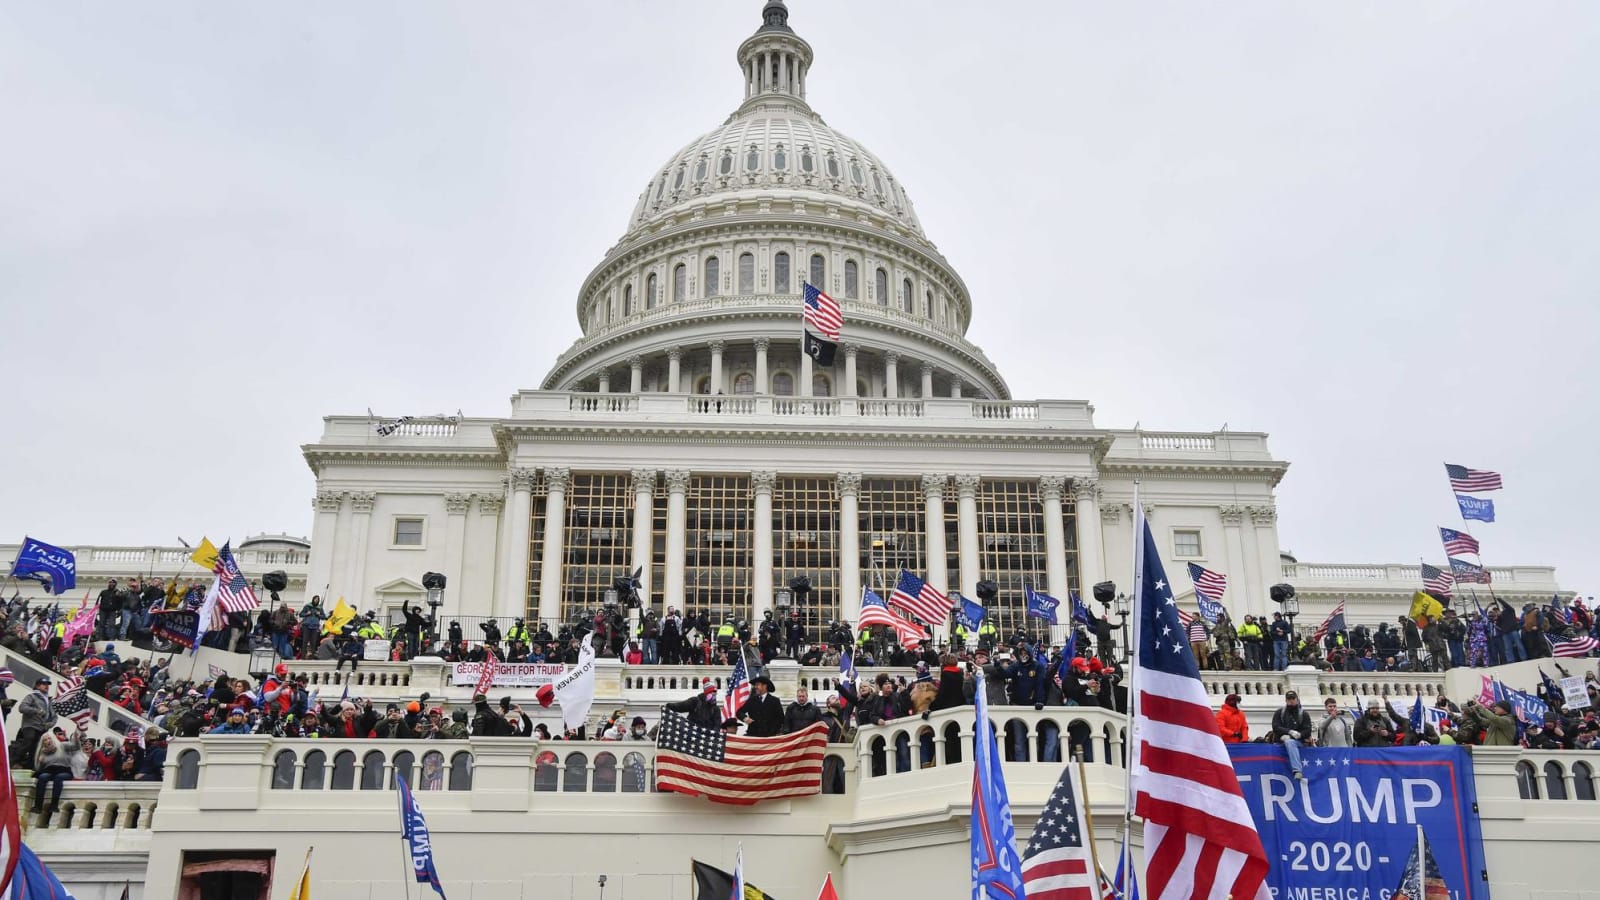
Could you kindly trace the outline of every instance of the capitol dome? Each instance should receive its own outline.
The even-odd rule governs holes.
[[[743,79],[743,100],[721,125],[684,146],[653,172],[634,206],[625,233],[583,282],[576,309],[583,335],[558,360],[542,384],[543,388],[611,393],[768,394],[776,396],[886,398],[940,396],[1009,399],[1008,389],[993,364],[965,338],[972,307],[965,283],[924,233],[905,188],[876,155],[824,122],[806,100],[813,48],[790,27],[784,2],[770,0],[763,9],[761,27],[737,47],[736,60]],[[800,317],[802,288],[809,282],[839,301],[845,321],[837,360],[832,367],[815,367],[802,351]]]

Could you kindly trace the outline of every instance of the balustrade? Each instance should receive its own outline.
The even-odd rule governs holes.
[[[1213,452],[1216,448],[1215,437],[1210,435],[1180,434],[1160,434],[1140,433],[1140,445],[1142,449],[1149,450],[1176,451],[1194,451]]]
[[[60,802],[54,810],[47,809],[44,814],[30,816],[27,812],[31,805],[34,789],[33,781],[19,778],[17,782],[18,802],[24,817],[30,819],[30,842],[36,841],[38,830],[61,831],[98,829],[104,831],[121,829],[147,831],[151,829],[162,785],[158,782],[108,782],[70,781],[64,786]]]

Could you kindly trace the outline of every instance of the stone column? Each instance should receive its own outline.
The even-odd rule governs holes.
[[[1098,481],[1090,477],[1074,477],[1070,486],[1076,502],[1075,516],[1078,533],[1080,583],[1083,597],[1089,596],[1093,585],[1104,579],[1105,565],[1101,528],[1102,520],[1099,505],[1100,490]]]
[[[683,351],[681,347],[674,346],[668,349],[669,369],[666,391],[672,393],[681,392],[681,360]]]
[[[648,608],[652,597],[653,500],[656,478],[656,469],[641,468],[632,470],[631,475],[635,499],[632,539],[632,565],[638,572],[640,601]]]
[[[712,394],[725,393],[723,389],[723,351],[726,344],[723,340],[718,339],[710,342],[711,361],[710,378],[708,393]]]
[[[371,599],[366,593],[365,576],[371,516],[376,496],[375,492],[354,492],[349,495],[352,506],[353,517],[351,531],[349,566],[346,590],[349,601],[359,609],[367,609]]]
[[[1282,562],[1276,532],[1276,507],[1268,505],[1247,507],[1254,533],[1254,541],[1261,580],[1255,586],[1254,593],[1261,612],[1265,613],[1270,604],[1269,587],[1282,581]],[[1307,623],[1315,629],[1316,623]]]
[[[447,599],[453,598],[452,606],[459,615],[486,615],[494,612],[497,594],[496,575],[498,556],[492,555],[485,559],[481,554],[475,554],[470,558],[478,564],[468,565],[469,558],[464,549],[462,581],[451,583]],[[501,515],[505,502],[505,492],[496,494],[484,493],[474,495],[477,502],[476,516],[468,516],[466,546],[494,547],[500,539]]]
[[[447,516],[447,528],[443,574],[448,578],[446,600],[450,598],[452,589],[459,594],[463,587],[464,553],[466,542],[467,515],[472,497],[470,493],[447,493],[444,498]]]
[[[756,385],[755,390],[757,394],[770,394],[771,390],[768,375],[768,352],[770,345],[770,339],[762,337],[755,340],[756,359],[755,364],[755,379]]]
[[[546,468],[544,474],[547,494],[543,554],[540,571],[539,617],[543,620],[553,620],[561,616],[562,562],[564,554],[565,494],[570,482],[570,471],[566,468]]]
[[[977,517],[976,494],[980,480],[978,475],[955,475],[958,492],[958,534],[960,543],[959,554],[961,589],[963,595],[971,597],[976,596],[976,583],[980,580],[979,565],[979,534]]]
[[[308,568],[306,595],[324,595],[324,609],[332,609],[333,598],[326,596],[332,592],[331,584],[334,570],[334,557],[339,537],[338,529],[340,513],[344,503],[344,495],[340,492],[318,490],[311,503],[316,512],[312,535],[311,563]]]
[[[860,565],[860,541],[859,494],[861,474],[853,473],[840,473],[835,477],[840,505],[840,617],[853,624],[859,615],[862,592]]]
[[[953,376],[951,380],[951,397],[959,399],[963,396],[963,382],[961,378]]]
[[[839,387],[838,395],[842,397],[856,397],[856,377],[857,347],[853,345],[844,347],[845,359],[845,371],[844,378],[845,384]]]
[[[644,362],[641,356],[635,355],[629,359],[630,371],[630,392],[634,394],[638,394],[642,392],[643,386],[643,372]]]
[[[598,376],[598,392],[602,394],[610,393],[610,374],[608,370],[601,370]]]
[[[885,395],[887,399],[898,399],[898,377],[897,366],[899,355],[891,351],[884,354],[885,368]]]
[[[685,601],[686,525],[686,493],[690,480],[690,472],[686,470],[668,470],[665,474],[665,481],[669,494],[668,500],[664,594],[665,604],[683,609]]]
[[[1062,499],[1065,486],[1065,476],[1047,475],[1039,478],[1039,489],[1043,511],[1043,518],[1046,553],[1046,575],[1049,593],[1064,603],[1068,600],[1069,589],[1067,571],[1065,538],[1062,511]]]
[[[1219,517],[1223,526],[1225,558],[1229,573],[1246,573],[1245,552],[1243,547],[1242,526],[1246,508],[1236,505],[1226,505],[1219,508]],[[1258,604],[1259,598],[1246,582],[1248,578],[1236,578],[1235,590],[1228,595],[1227,606],[1235,622],[1241,622],[1244,614],[1266,613],[1264,603]]]
[[[527,603],[531,525],[531,493],[537,473],[532,468],[512,468],[509,473],[510,502],[504,529],[506,544],[502,549],[502,562],[494,614],[502,619],[525,615]],[[547,544],[544,551],[547,558],[554,554],[559,559],[559,545]]]
[[[773,471],[756,471],[751,473],[751,482],[754,495],[754,533],[752,587],[752,622],[760,622],[762,614],[772,607],[774,586],[773,577],[773,556],[772,497],[776,476]]]
[[[925,498],[925,537],[926,555],[925,566],[929,582],[942,593],[948,593],[949,589],[944,509],[944,496],[949,476],[944,474],[923,474],[922,481]],[[893,573],[892,577],[898,578],[898,573]]]
[[[925,399],[933,397],[933,385],[934,365],[925,363],[921,369],[921,389],[920,396]]]
[[[800,348],[800,371],[798,389],[796,395],[802,397],[809,397],[813,395],[813,360],[811,356],[804,352],[803,343]]]

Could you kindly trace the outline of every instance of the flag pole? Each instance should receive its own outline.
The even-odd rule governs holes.
[[[1075,792],[1081,804],[1084,820],[1085,832],[1090,851],[1091,858],[1096,874],[1097,888],[1096,893],[1097,897],[1101,893],[1098,889],[1098,880],[1104,876],[1104,871],[1099,863],[1093,824],[1093,819],[1087,792],[1088,790],[1085,765],[1080,751],[1073,754],[1076,760],[1079,773],[1079,790]]]
[[[400,843],[403,861],[402,889],[405,897],[409,900],[410,896],[409,882],[414,871],[412,860],[411,846],[405,800],[405,791],[397,789],[396,793],[401,825]]]
[[[1141,483],[1136,477],[1133,487],[1134,524],[1131,595],[1132,599],[1132,623],[1127,651],[1129,663],[1125,678],[1128,694],[1127,717],[1127,734],[1124,752],[1128,785],[1124,792],[1124,807],[1123,816],[1124,838],[1121,851],[1125,884],[1131,883],[1136,876],[1131,859],[1131,827],[1134,815],[1132,781],[1138,765],[1139,747],[1137,729],[1139,705],[1137,684],[1139,668],[1137,650],[1140,645],[1140,626],[1142,618],[1142,589],[1145,518],[1139,495]]]

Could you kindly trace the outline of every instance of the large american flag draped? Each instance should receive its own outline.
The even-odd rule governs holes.
[[[13,878],[21,852],[21,827],[18,799],[9,763],[4,754],[0,754],[0,896],[11,896]],[[10,746],[5,732],[3,717],[0,717],[0,746]]]
[[[1447,557],[1452,557],[1467,554],[1480,555],[1480,543],[1471,535],[1460,531],[1440,526],[1439,531]]]
[[[736,717],[737,711],[751,695],[752,691],[749,681],[747,668],[742,647],[738,659],[733,668],[726,686],[723,703],[723,716],[725,720]]]
[[[1435,597],[1447,597],[1451,595],[1455,577],[1449,572],[1423,562],[1421,566],[1421,577],[1424,590]]]
[[[258,606],[259,601],[248,581],[242,574],[232,553],[229,544],[225,543],[218,553],[217,561],[213,571],[217,579],[218,592],[217,597],[218,604],[229,612],[246,612]]]
[[[1022,872],[1028,900],[1096,900],[1099,883],[1089,844],[1085,839],[1085,820],[1074,765],[1066,765],[1047,803],[1040,814],[1023,855]]]
[[[1586,635],[1570,639],[1559,639],[1545,635],[1554,657],[1571,658],[1577,658],[1586,657],[1600,646],[1600,641]]]
[[[749,805],[763,800],[813,795],[821,792],[822,763],[827,740],[827,725],[819,722],[792,734],[773,737],[743,737],[697,726],[678,713],[668,710],[662,712],[657,739],[656,773],[658,790],[702,796],[719,803]]]
[[[1493,471],[1471,469],[1460,465],[1444,464],[1453,490],[1458,493],[1485,492],[1502,489],[1502,475]]]
[[[926,624],[932,625],[936,629],[942,628],[948,623],[951,606],[950,598],[925,581],[906,570],[902,569],[899,579],[889,598],[889,603],[907,611]]]
[[[93,716],[93,711],[90,707],[84,680],[81,676],[73,675],[62,680],[58,686],[53,703],[55,711],[58,715],[67,717],[79,725],[87,723]]]
[[[1177,606],[1142,510],[1136,504],[1137,528],[1143,544],[1135,579],[1138,588],[1132,683],[1134,694],[1134,742],[1130,782],[1136,814],[1145,819],[1146,895],[1149,900],[1268,898],[1264,881],[1269,864],[1229,757],[1216,730],[1213,710],[1179,621]]]
[[[858,621],[858,628],[866,628],[872,625],[884,625],[893,629],[899,642],[907,649],[912,649],[918,646],[921,641],[927,638],[925,629],[914,622],[898,615],[888,608],[884,600],[868,589],[864,589]]]

